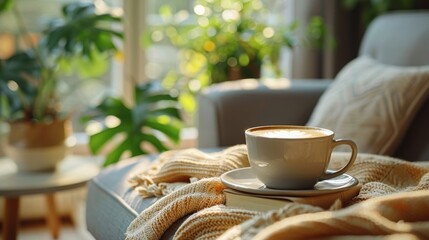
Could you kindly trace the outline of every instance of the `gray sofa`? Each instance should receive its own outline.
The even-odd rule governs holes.
[[[276,88],[263,84],[255,85],[251,79],[219,84],[206,89],[198,98],[199,105],[198,112],[198,146],[202,148],[223,147],[245,142],[243,131],[247,128],[260,125],[281,124],[302,125],[306,124],[321,95],[332,84],[332,79],[316,79],[292,80],[288,86]],[[371,24],[364,37],[360,50],[360,55],[366,55],[387,65],[404,66],[424,66],[429,65],[429,11],[420,11],[418,12],[400,12],[380,17]],[[412,161],[429,160],[429,96],[413,120],[402,143],[396,150],[394,156]]]
[[[290,88],[282,88],[272,89],[264,85],[258,84],[255,88],[248,90],[244,85],[244,81],[232,82],[233,88],[226,89],[219,85],[209,88],[199,96],[198,123],[199,138],[198,143],[201,148],[216,148],[228,146],[244,142],[243,130],[252,126],[270,124],[305,124],[323,91],[328,87],[331,81],[327,80],[293,80]],[[127,181],[130,175],[143,169],[147,168],[154,156],[143,156],[122,161],[118,164],[105,169],[89,183],[88,189],[86,215],[87,227],[90,233],[97,239],[122,239],[129,224],[140,212],[155,202],[156,198],[143,199],[131,188]],[[412,65],[429,65],[429,12],[397,13],[379,17],[370,27],[365,36],[361,49],[360,54],[368,55],[384,63],[403,66]],[[429,160],[429,97],[414,119],[405,136],[406,140],[397,149],[394,155],[401,158],[416,161]],[[178,221],[163,237],[169,239],[180,224]]]

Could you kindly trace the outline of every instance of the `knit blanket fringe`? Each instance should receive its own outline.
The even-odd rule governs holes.
[[[225,206],[225,197],[222,191],[227,187],[218,179],[221,174],[230,170],[249,166],[246,145],[239,145],[214,153],[205,153],[195,149],[165,152],[147,169],[130,178],[130,184],[144,197],[165,196],[143,211],[129,226],[126,233],[126,239],[159,239],[167,229],[183,216],[190,216],[181,225],[174,235],[174,239],[301,239],[318,238],[353,239],[357,237],[366,237],[372,239],[388,237],[394,239],[429,239],[429,166],[429,162],[413,163],[391,157],[369,154],[359,154],[353,166],[347,172],[358,179],[362,187],[358,194],[352,201],[344,203],[337,201],[328,209],[292,202],[277,210],[263,213]],[[334,153],[329,168],[339,168],[347,162],[349,157],[347,153]]]
[[[237,168],[248,167],[249,165],[247,154],[247,150],[245,145],[238,145],[226,149],[220,152],[210,153],[206,153],[193,148],[184,150],[168,151],[161,154],[158,159],[154,161],[150,168],[141,172],[131,177],[129,181],[143,197],[163,196],[174,191],[188,183],[203,178],[218,177],[223,173]]]

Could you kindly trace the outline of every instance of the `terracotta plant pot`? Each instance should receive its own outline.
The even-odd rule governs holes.
[[[57,120],[50,123],[37,123],[25,121],[15,122],[10,122],[10,129],[6,146],[6,155],[10,158],[15,161],[19,171],[43,171],[54,170],[58,163],[65,158],[68,148],[66,141],[71,134],[71,125],[69,120]]]
[[[260,63],[256,61],[252,61],[250,64],[245,67],[237,67],[239,66],[233,67],[228,67],[228,80],[236,80],[248,78],[260,78],[261,74],[261,63]]]

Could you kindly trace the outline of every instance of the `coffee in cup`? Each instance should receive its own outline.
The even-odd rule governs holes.
[[[245,131],[246,143],[248,151],[250,165],[257,178],[269,188],[294,190],[305,189],[312,189],[318,181],[336,177],[344,173],[351,167],[355,160],[357,155],[357,146],[352,140],[342,139],[334,139],[334,132],[328,129],[305,126],[277,125],[263,126],[251,128]],[[351,149],[351,156],[349,162],[342,168],[336,171],[327,171],[333,149],[340,145],[348,145]]]

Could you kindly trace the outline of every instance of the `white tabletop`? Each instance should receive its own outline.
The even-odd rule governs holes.
[[[99,172],[100,159],[96,157],[69,155],[58,165],[56,171],[46,172],[18,172],[16,166],[13,161],[7,158],[0,158],[0,196],[18,196],[31,194],[50,193],[75,188],[82,186]]]

